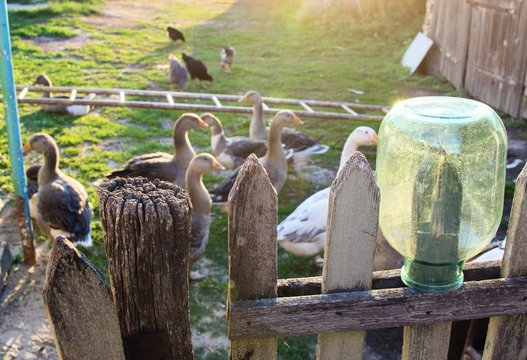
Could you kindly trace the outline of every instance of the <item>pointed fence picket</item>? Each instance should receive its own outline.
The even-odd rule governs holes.
[[[370,329],[405,326],[402,354],[402,359],[447,359],[452,321],[487,318],[491,317],[484,359],[526,358],[527,317],[526,312],[527,284],[527,202],[525,195],[527,167],[521,173],[518,180],[508,233],[506,254],[501,271],[499,262],[467,264],[464,270],[465,283],[460,289],[446,293],[423,293],[407,288],[400,282],[400,270],[372,272],[378,217],[378,193],[367,163],[361,155],[354,154],[333,184],[330,195],[323,277],[276,280],[276,258],[269,259],[276,250],[276,239],[271,235],[276,227],[275,196],[267,212],[263,207],[268,194],[262,188],[264,171],[256,159],[252,158],[238,178],[236,190],[230,199],[229,208],[230,235],[229,260],[230,283],[228,309],[229,334],[232,359],[276,359],[276,337],[318,334],[318,359],[363,359],[364,331]],[[266,226],[259,231],[237,233],[240,222],[257,223],[264,215]],[[254,290],[262,279],[267,279],[266,283],[270,296]],[[250,260],[240,261],[236,259],[250,254]],[[250,344],[240,353],[240,344]],[[265,347],[265,353],[258,350],[257,346]],[[512,346],[509,339],[518,339]],[[244,274],[244,281],[240,281],[240,274]],[[259,190],[255,197],[255,187]]]

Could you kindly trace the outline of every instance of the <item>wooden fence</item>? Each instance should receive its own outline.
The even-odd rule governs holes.
[[[278,208],[277,195],[264,169],[254,155],[250,156],[240,172],[229,198],[228,246],[229,250],[228,318],[231,359],[277,359],[277,337],[318,333],[317,359],[363,359],[366,329],[405,326],[402,359],[447,359],[452,321],[491,317],[483,359],[525,359],[527,355],[527,207],[527,166],[519,176],[509,224],[507,246],[503,262],[467,264],[464,269],[465,283],[459,290],[443,294],[418,292],[401,284],[399,270],[372,272],[378,228],[379,191],[364,155],[355,152],[332,185],[330,194],[323,277],[278,280],[276,231]],[[43,295],[60,358],[73,359],[193,359],[189,318],[188,293],[190,222],[191,217],[189,197],[178,187],[159,181],[149,182],[142,178],[118,179],[105,182],[99,189],[99,207],[110,274],[110,283],[64,238],[58,237],[54,243]]]
[[[427,0],[427,10],[423,28],[423,32],[434,41],[435,45],[427,57],[428,72],[441,74],[458,89],[464,89],[477,98],[516,117],[527,117],[527,2],[523,0]]]

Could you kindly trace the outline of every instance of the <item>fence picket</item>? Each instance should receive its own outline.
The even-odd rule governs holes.
[[[451,321],[443,322],[429,324],[425,324],[404,328],[404,332],[402,358],[404,360],[424,359],[429,360],[440,360],[447,359],[451,328]]]
[[[350,158],[333,183],[330,191],[327,229],[328,229],[325,247],[325,258],[322,279],[322,293],[330,293],[354,290],[365,290],[371,288],[374,256],[378,226],[379,196],[379,191],[366,159],[361,153],[355,152]],[[366,331],[344,332],[319,334],[318,339],[317,355],[318,359],[362,359],[364,350]]]
[[[229,196],[229,272],[228,309],[233,301],[242,300],[252,300],[262,298],[274,298],[277,294],[277,208],[277,194],[268,177],[266,172],[254,154],[248,157],[239,174]],[[238,360],[269,360],[276,359],[277,353],[276,338],[267,338],[231,340],[230,359]]]
[[[507,234],[507,241],[501,269],[501,276],[505,278],[523,276],[527,275],[527,164],[517,178],[516,186]],[[485,347],[483,355],[483,359],[523,359],[527,358],[527,315],[516,315],[512,316],[493,317],[490,319]]]
[[[109,285],[101,274],[93,266],[82,253],[75,249],[71,242],[59,235],[55,240],[47,270],[46,280],[43,291],[43,297],[44,303],[58,353],[61,359],[124,359],[124,353],[119,328],[119,324]]]
[[[169,183],[157,180],[150,182],[143,177],[127,179],[118,178],[104,182],[98,189],[101,222],[105,231],[104,240],[112,288],[128,360],[150,358],[163,359],[193,359],[189,313],[188,295],[189,267],[189,252],[191,221],[191,205],[187,194],[179,187]]]

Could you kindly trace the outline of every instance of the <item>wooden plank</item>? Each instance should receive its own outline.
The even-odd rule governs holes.
[[[527,164],[519,175],[517,179],[511,214],[509,220],[507,235],[507,241],[502,265],[501,274],[504,278],[513,278],[527,275]],[[523,359],[527,358],[527,315],[515,315],[517,316],[498,317],[494,317],[490,319],[485,347],[483,355],[483,359]]]
[[[125,92],[123,91],[119,91],[119,102],[122,104],[126,103],[125,102]]]
[[[358,114],[346,105],[344,104],[341,105],[341,106],[344,110],[353,115],[357,116]]]
[[[501,315],[514,315],[527,312],[524,299],[527,298],[527,277],[515,277],[517,278],[486,280],[475,282],[465,282],[462,288],[448,293],[423,293],[407,288],[386,289],[282,298],[233,302],[230,307],[230,338],[283,336],[392,327],[423,324],[437,322],[473,319]]]
[[[279,297],[289,297],[321,294],[321,276],[317,277],[278,279],[277,293]],[[501,261],[490,261],[465,264],[463,271],[465,281],[476,281],[494,279],[500,277],[500,267]],[[400,269],[393,269],[395,270],[377,271],[373,272],[372,285],[372,289],[385,289],[403,287],[406,285],[400,280]]]
[[[104,277],[89,261],[83,254],[76,250],[72,243],[60,235],[54,242],[50,260],[48,265],[45,284],[43,290],[43,300],[58,354],[60,359],[125,359],[122,345],[118,319],[109,286]]]
[[[299,104],[307,111],[312,113],[315,111],[310,107],[305,103],[306,102],[301,101],[300,102]]]
[[[251,154],[245,162],[229,195],[228,205],[229,211],[229,276],[228,305],[229,333],[231,332],[230,315],[230,308],[236,301],[276,297],[277,271],[277,219],[278,209],[277,194],[264,169],[255,155]],[[242,359],[246,360],[253,359],[269,360],[276,359],[277,353],[277,346],[275,337],[269,337],[261,339],[247,339],[251,336],[241,336],[245,339],[231,340],[230,360]]]
[[[169,93],[167,93],[166,96],[167,101],[169,105],[174,105],[174,101],[172,95]]]
[[[24,99],[28,92],[28,88],[26,87],[24,87],[21,91],[18,97],[18,100]]]
[[[347,291],[371,289],[373,265],[378,226],[379,201],[380,195],[366,158],[359,152],[354,152],[336,178],[331,187],[329,198],[327,228],[327,236],[325,246],[325,255],[322,279],[322,294]],[[318,335],[317,359],[362,359],[364,350],[366,331],[354,331],[352,332],[327,333]]]
[[[77,91],[76,89],[72,89],[70,95],[69,99],[70,101],[74,101],[76,99],[77,95]]]
[[[218,96],[212,96],[212,100],[217,107],[221,108],[223,107],[221,103],[217,97]]]
[[[402,360],[416,360],[420,359],[427,360],[440,360],[447,359],[450,336],[451,322],[447,321],[433,324],[425,324],[404,328],[404,333],[402,355]]]
[[[188,293],[189,265],[189,252],[191,221],[191,205],[187,193],[180,187],[157,179],[152,182],[140,177],[126,179],[118,178],[104,182],[98,189],[100,214],[102,225],[105,231],[104,240],[113,293],[122,332],[125,343],[135,344],[148,335],[155,339],[157,346],[153,349],[147,346],[141,349],[134,348],[134,358],[154,358],[193,359],[189,313]]]

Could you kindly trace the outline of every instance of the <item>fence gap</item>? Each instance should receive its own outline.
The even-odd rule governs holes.
[[[506,278],[510,278],[527,275],[527,199],[526,195],[527,181],[527,164],[518,176],[513,201],[507,234],[507,241],[501,269],[501,277]],[[507,316],[493,317],[490,319],[485,347],[483,355],[483,359],[523,359],[527,358],[527,315],[516,315],[512,316]]]
[[[169,183],[157,180],[150,182],[144,178],[137,177],[128,179],[118,178],[103,183],[98,189],[101,222],[105,231],[104,240],[111,281],[112,291],[119,318],[127,359],[161,358],[168,359],[193,359],[189,313],[188,295],[189,289],[189,252],[191,221],[191,205],[187,194],[179,187]]]
[[[269,179],[267,174],[255,155],[251,154],[245,162],[230,193],[228,202],[229,212],[229,264],[228,317],[230,305],[235,301],[277,297],[277,217],[278,209],[277,194]],[[251,359],[271,360],[277,358],[277,349],[276,338],[272,337],[247,339],[231,339],[230,360],[247,360]],[[247,319],[249,326],[251,320]]]
[[[346,164],[333,183],[330,191],[327,227],[327,237],[325,247],[325,258],[322,279],[322,294],[336,292],[371,289],[373,264],[378,226],[379,196],[379,191],[366,159],[361,153],[355,152],[349,159]],[[322,360],[327,359],[363,359],[366,331],[352,331],[350,332],[327,333],[318,335],[317,357]]]
[[[59,235],[53,245],[43,292],[43,298],[46,311],[58,354],[61,359],[84,359],[88,360],[109,359],[124,359],[124,353],[119,328],[119,324],[109,285],[102,274],[91,264],[87,258],[74,247],[70,241]]]

